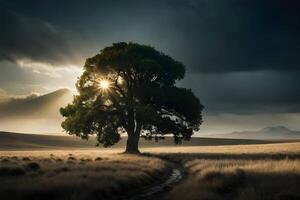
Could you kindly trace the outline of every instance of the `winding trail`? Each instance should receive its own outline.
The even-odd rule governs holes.
[[[147,200],[160,199],[161,196],[170,190],[173,185],[177,183],[184,178],[185,174],[183,168],[183,167],[176,163],[170,161],[164,160],[168,164],[172,167],[172,171],[168,178],[164,181],[163,182],[153,186],[146,188],[138,193],[131,196],[122,198],[124,200]]]

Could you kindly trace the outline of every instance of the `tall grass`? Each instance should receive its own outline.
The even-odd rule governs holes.
[[[131,155],[111,154],[105,154],[100,156],[92,152],[78,153],[71,153],[61,152],[57,153],[44,152],[40,153],[36,152],[21,152],[14,154],[19,156],[9,156],[12,154],[6,154],[2,153],[0,160],[0,200],[24,200],[28,199],[33,200],[42,199],[40,200],[65,199],[72,200],[83,199],[87,199],[91,200],[96,199],[109,199],[133,192],[145,186],[153,184],[169,175],[169,169],[161,159]]]
[[[191,200],[230,200],[289,200],[300,199],[300,143],[297,145],[281,144],[275,145],[254,145],[244,146],[242,149],[236,146],[226,147],[221,147],[216,149],[211,153],[206,152],[202,153],[167,154],[163,156],[169,159],[173,159],[179,162],[182,162],[188,173],[188,176],[184,182],[174,188],[166,198],[176,200],[182,199]],[[217,151],[223,148],[226,152]]]

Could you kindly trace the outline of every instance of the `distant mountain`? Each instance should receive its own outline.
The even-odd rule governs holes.
[[[255,131],[251,131],[231,132],[233,133],[215,135],[215,137],[226,138],[248,139],[300,139],[300,131],[296,131],[288,129],[287,127],[281,126],[275,126],[273,127],[267,127],[260,130]]]
[[[0,104],[0,118],[19,117],[42,118],[54,118],[59,116],[59,108],[71,102],[73,95],[71,91],[67,89],[62,89],[43,95],[39,96],[35,95],[31,95],[24,98],[12,98]]]

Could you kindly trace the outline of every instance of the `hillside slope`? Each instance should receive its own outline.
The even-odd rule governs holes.
[[[6,132],[0,132],[0,150],[12,150],[35,149],[59,149],[70,148],[74,149],[81,148],[96,148],[96,141],[95,137],[91,137],[88,141],[72,136],[39,135],[35,134],[25,134]],[[225,145],[253,144],[258,144],[273,143],[270,141],[255,140],[233,139],[226,139],[204,138],[193,138],[189,141],[185,141],[181,144],[177,145],[173,143],[173,138],[167,137],[166,139],[158,142],[152,141],[147,141],[141,138],[140,143],[140,147],[160,147],[164,146],[166,147],[171,146],[175,147],[186,146],[202,146]],[[126,137],[123,137],[120,142],[112,148],[124,148],[126,141]]]
[[[0,104],[0,118],[22,117],[39,118],[43,117],[44,118],[53,118],[59,116],[59,108],[65,105],[71,101],[73,96],[70,90],[66,89],[62,89],[40,96],[29,96],[25,98],[13,98],[7,101]]]

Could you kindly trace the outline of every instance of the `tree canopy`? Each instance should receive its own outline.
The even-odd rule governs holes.
[[[98,54],[86,60],[83,73],[76,84],[77,89],[79,94],[75,96],[73,102],[65,107],[60,109],[61,113],[65,118],[61,126],[70,134],[74,134],[86,140],[89,135],[97,135],[98,142],[106,147],[114,144],[118,142],[122,133],[127,133],[128,137],[126,151],[132,153],[138,152],[138,144],[140,136],[146,139],[162,139],[167,134],[173,134],[175,143],[179,143],[182,139],[189,140],[193,132],[198,130],[202,122],[202,117],[201,112],[203,108],[198,98],[194,95],[190,89],[180,88],[175,85],[177,81],[183,79],[185,74],[185,67],[182,63],[175,60],[150,46],[133,43],[129,43],[121,42],[105,48]]]

